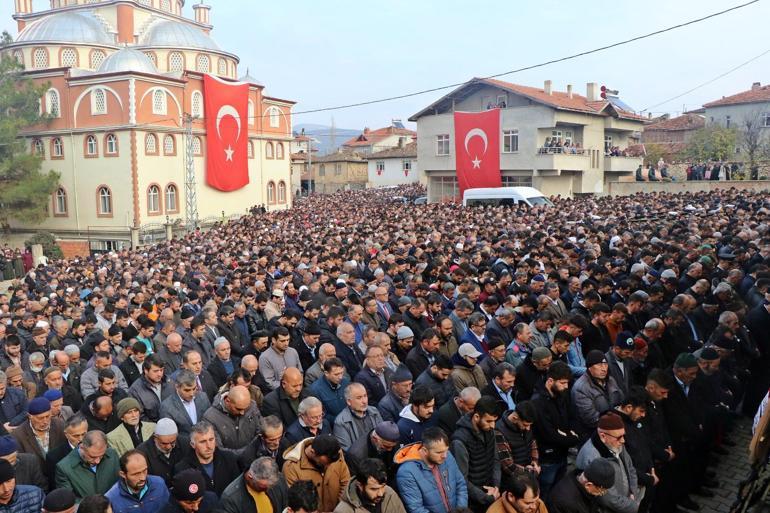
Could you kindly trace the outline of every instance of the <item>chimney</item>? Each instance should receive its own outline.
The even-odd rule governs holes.
[[[568,98],[572,99],[573,97],[572,85],[568,83],[567,88],[567,92]]]
[[[211,6],[205,5],[202,2],[193,6],[196,24],[197,23],[204,25],[211,25],[210,20],[210,14]]]
[[[33,12],[32,0],[15,0],[15,14],[29,14]],[[21,19],[17,21],[17,29],[20,33],[26,26],[26,21]]]
[[[761,85],[761,83],[759,82],[754,82],[752,85],[751,91],[752,90],[756,90],[760,89]]]
[[[550,80],[545,80],[544,83],[544,90],[545,94],[550,96],[552,93],[552,81]]]
[[[363,131],[363,132],[365,135],[369,134],[370,130],[369,127],[365,127]]]
[[[586,96],[588,101],[598,101],[598,86],[596,82],[587,83],[587,92]]]

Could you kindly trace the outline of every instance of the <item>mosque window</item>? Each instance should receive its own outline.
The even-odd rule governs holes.
[[[158,149],[157,148],[157,137],[153,134],[147,134],[145,140],[145,154],[152,155],[157,154]]]
[[[67,195],[65,190],[60,186],[55,193],[55,199],[54,214],[58,216],[66,216],[68,211],[67,206]]]
[[[256,118],[254,102],[252,100],[248,100],[247,114],[248,120],[248,124],[252,125],[256,124]]]
[[[24,58],[23,51],[21,50],[16,50],[12,53],[15,59],[18,63],[19,64],[23,66],[24,64]]]
[[[169,71],[183,71],[184,67],[184,58],[181,52],[173,52],[169,54]]]
[[[43,48],[36,48],[33,53],[33,68],[44,68],[48,67],[48,53],[47,49]]]
[[[269,111],[270,125],[271,128],[278,128],[280,125],[280,110],[272,106]]]
[[[107,114],[107,109],[106,94],[104,89],[98,88],[93,91],[91,96],[92,102],[92,115],[98,115]]]
[[[59,137],[57,137],[52,139],[52,157],[57,158],[61,158],[64,156],[62,139]]]
[[[160,8],[161,10],[171,12],[171,4],[170,0],[161,0],[160,3]]]
[[[218,74],[221,76],[227,76],[227,62],[224,58],[219,58],[218,63]]]
[[[202,94],[198,91],[193,91],[191,100],[192,108],[192,115],[196,117],[203,118],[203,98]]]
[[[77,67],[78,63],[78,58],[77,51],[73,48],[63,48],[61,55],[61,67]]]
[[[202,143],[201,138],[197,136],[193,138],[192,145],[193,152],[194,156],[201,156],[202,154]]]
[[[114,156],[118,154],[118,141],[117,137],[113,134],[108,134],[106,138],[106,143],[105,154]]]
[[[104,186],[98,188],[97,194],[99,203],[98,204],[98,215],[107,216],[112,216],[112,201],[111,192],[109,188]]]
[[[46,110],[47,114],[51,116],[56,118],[60,117],[60,104],[59,95],[58,91],[54,89],[50,89],[46,95]]]
[[[160,115],[165,115],[167,112],[167,102],[166,93],[161,90],[155,90],[153,94],[153,114]]]
[[[165,191],[166,212],[171,213],[178,212],[177,193],[177,187],[173,184],[168,184]]]
[[[160,213],[160,191],[158,185],[153,185],[148,188],[147,200],[148,204],[148,213]]]
[[[149,52],[144,52],[147,57],[151,60],[156,67],[157,67],[158,62],[157,61],[157,54],[156,56],[155,52],[147,51]]]
[[[278,203],[285,204],[286,202],[286,185],[284,181],[280,181],[278,185]]]
[[[197,56],[196,69],[199,72],[206,73],[210,72],[210,60],[209,55],[201,54]]]
[[[91,135],[86,138],[86,156],[92,157],[97,156],[98,152],[98,143],[96,137]]]
[[[106,57],[105,51],[99,50],[92,50],[90,58],[90,68],[95,70],[99,67]]]
[[[172,156],[176,154],[175,147],[175,140],[173,135],[166,135],[164,138],[164,155],[168,155]]]
[[[45,152],[43,140],[38,138],[39,139],[34,139],[33,144],[33,153],[38,156],[45,158]]]

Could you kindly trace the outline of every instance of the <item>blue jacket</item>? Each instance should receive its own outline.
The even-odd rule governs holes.
[[[322,402],[324,411],[330,424],[333,424],[335,418],[347,405],[344,395],[345,389],[350,382],[349,378],[345,377],[336,389],[332,389],[330,383],[325,376],[322,376],[312,384],[308,389],[308,394],[317,398]]]
[[[21,424],[26,420],[27,404],[26,396],[22,390],[7,386],[5,396],[0,401],[0,410],[3,418],[3,422],[9,422],[14,426]]]
[[[395,463],[400,465],[397,472],[397,483],[401,498],[408,513],[446,513],[457,508],[466,508],[468,504],[468,495],[466,482],[452,454],[448,452],[446,461],[438,467],[444,489],[450,506],[449,510],[445,507],[432,471],[422,460],[419,453],[422,443],[415,443],[404,447],[397,452],[394,458]]]
[[[169,491],[163,479],[157,476],[148,475],[146,484],[147,489],[143,496],[139,499],[130,493],[125,485],[124,480],[119,479],[105,495],[109,500],[114,513],[157,513],[161,511],[169,501]]]
[[[28,485],[16,485],[13,495],[9,503],[5,505],[0,505],[0,513],[28,513],[41,511],[44,498],[45,497],[41,489],[36,486]]]

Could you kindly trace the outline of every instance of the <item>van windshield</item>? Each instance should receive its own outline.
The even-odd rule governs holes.
[[[542,196],[538,196],[536,197],[531,197],[527,198],[527,201],[533,206],[549,206],[553,204],[546,198]]]

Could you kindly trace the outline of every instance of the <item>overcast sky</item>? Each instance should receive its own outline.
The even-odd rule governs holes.
[[[270,95],[297,101],[296,112],[398,95],[498,73],[598,47],[719,11],[748,0],[649,0],[645,2],[595,0],[585,1],[529,0],[508,1],[496,0],[391,0],[382,2],[297,0],[289,3],[251,0],[207,0],[212,7],[213,36],[220,46],[240,56],[240,74],[250,68],[251,75],[262,81]],[[585,83],[594,81],[620,91],[620,98],[639,111],[691,89],[770,49],[767,33],[770,0],[764,0],[753,5],[695,25],[585,57],[501,78],[516,83],[541,87],[544,80],[551,79],[557,91],[572,83],[577,93],[585,94]],[[400,100],[338,111],[295,116],[295,123],[330,123],[332,115],[338,128],[382,127],[395,118],[405,119],[446,93],[436,92]],[[702,103],[748,89],[754,81],[770,82],[770,53],[763,57],[694,92],[653,109],[656,114],[698,108]],[[12,0],[2,0],[0,27],[16,35]],[[47,7],[48,0],[33,0],[36,10]],[[192,17],[191,0],[184,10]]]

